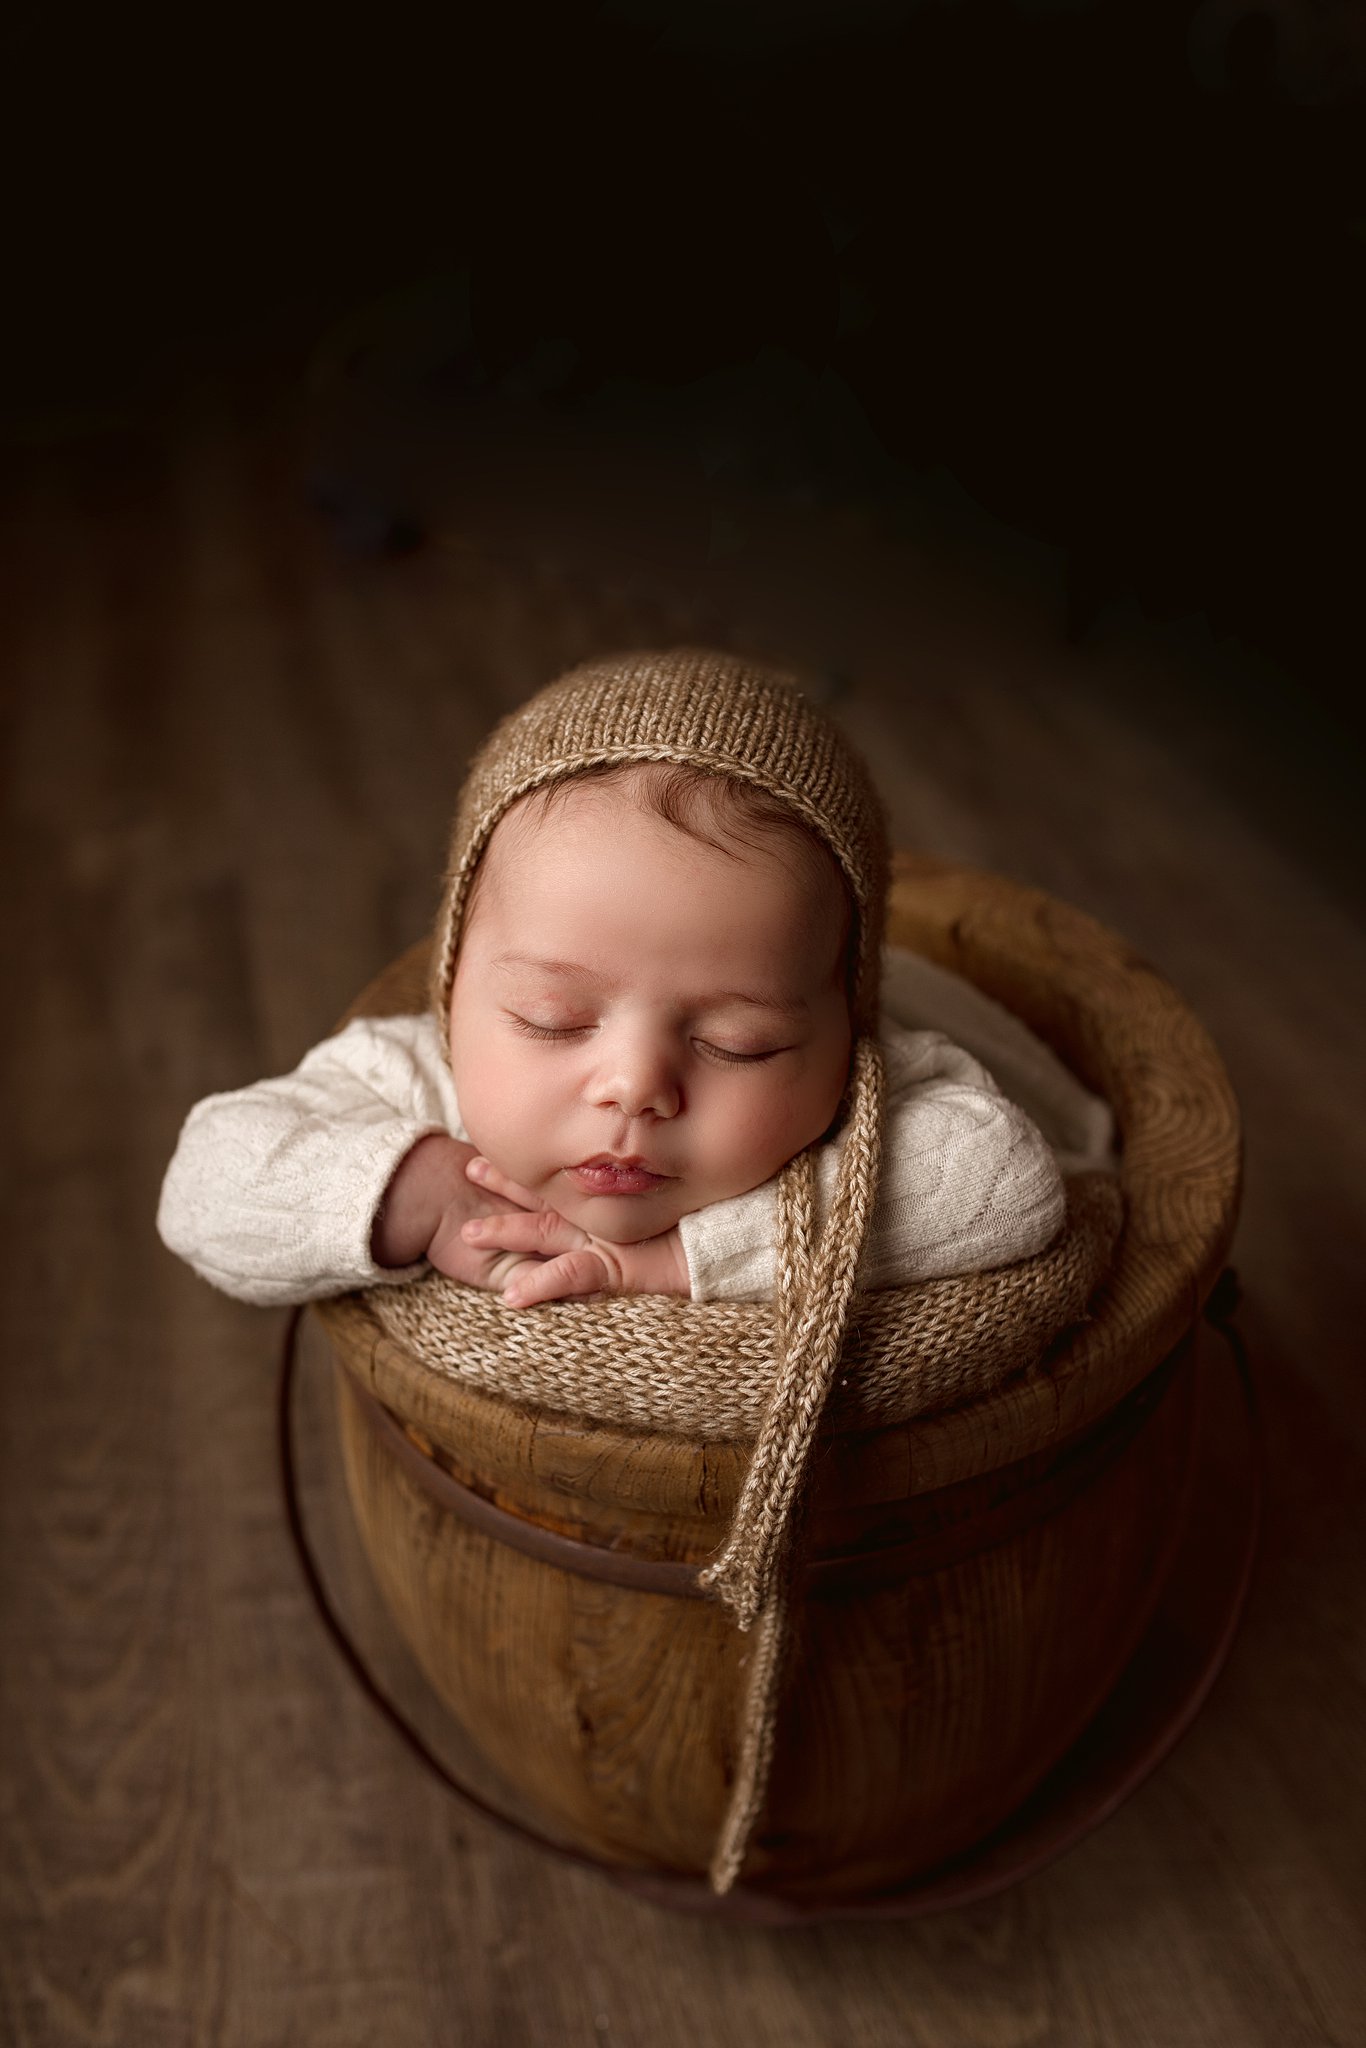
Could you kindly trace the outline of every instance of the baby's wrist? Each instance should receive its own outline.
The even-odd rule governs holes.
[[[680,1230],[676,1226],[665,1235],[669,1253],[671,1284],[667,1291],[689,1299],[692,1292],[691,1276]]]
[[[665,1294],[688,1298],[691,1293],[691,1281],[679,1231],[676,1227],[644,1242],[621,1255],[623,1289],[627,1292]]]
[[[445,1133],[432,1132],[417,1141],[399,1163],[384,1192],[372,1225],[370,1249],[375,1265],[385,1268],[401,1268],[425,1258],[449,1201],[452,1184],[464,1185],[464,1168],[474,1149]]]

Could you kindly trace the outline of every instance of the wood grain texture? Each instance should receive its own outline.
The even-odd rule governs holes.
[[[288,424],[227,413],[160,435],[114,437],[16,465],[3,489],[4,903],[5,1368],[0,1380],[1,2037],[24,2047],[542,2042],[733,2048],[1040,2048],[1348,2048],[1366,2028],[1363,1686],[1366,1421],[1356,1264],[1366,1229],[1366,1132],[1359,1057],[1366,963],[1352,875],[1316,866],[1295,818],[1340,784],[1322,738],[1313,787],[1283,792],[1282,755],[1237,656],[1155,631],[1064,650],[1045,587],[985,586],[951,557],[787,510],[763,524],[708,622],[685,591],[666,609],[467,546],[385,563],[337,561],[301,510]],[[1226,1676],[1173,1760],[1098,1834],[1010,1895],[921,1924],[776,1931],[675,1918],[505,1839],[451,1807],[354,1692],[307,1609],[278,1515],[270,1384],[280,1321],[212,1295],[157,1246],[150,1217],[179,1120],[197,1096],[291,1064],[368,978],[428,925],[458,768],[492,717],[568,662],[624,643],[717,632],[774,656],[821,639],[852,679],[840,716],[879,765],[897,842],[1008,875],[1098,917],[1177,987],[1218,1045],[1245,1116],[1247,1181],[1235,1249],[1270,1450],[1268,1521],[1253,1602]],[[350,1536],[318,1350],[303,1420],[307,1507],[339,1599],[415,1714],[425,1710]],[[1262,748],[1257,792],[1225,773],[1221,738],[1237,726],[1241,759]]]
[[[916,1515],[898,1520],[893,1502],[844,1523],[843,1538],[858,1545],[832,1587],[802,1601],[791,1695],[780,1716],[777,1772],[745,1870],[753,1884],[802,1901],[845,1900],[903,1883],[979,1841],[1019,1805],[1090,1719],[1139,1641],[1184,1528],[1190,1476],[1193,1354],[1103,1457],[1087,1458],[1085,1442],[1016,1477],[1016,1467],[915,1500]],[[342,1422],[349,1486],[374,1571],[406,1640],[475,1747],[513,1794],[512,1808],[557,1840],[629,1868],[704,1874],[719,1830],[734,1760],[749,1645],[714,1603],[646,1589],[529,1554],[450,1511],[359,1414],[349,1375],[342,1379]],[[604,1503],[587,1540],[596,1557],[612,1555],[617,1519]],[[827,1557],[830,1529],[817,1515],[809,1537],[816,1559]],[[708,1532],[716,1548],[727,1525],[718,1517]],[[1015,1481],[1004,1515],[1001,1481]]]

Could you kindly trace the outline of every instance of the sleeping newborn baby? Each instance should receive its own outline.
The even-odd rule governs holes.
[[[204,1100],[190,1112],[165,1180],[158,1221],[164,1240],[208,1280],[247,1301],[283,1304],[441,1271],[523,1306],[606,1290],[754,1301],[772,1295],[776,1279],[777,1175],[813,1146],[818,1216],[829,1207],[839,1171],[855,1044],[873,1037],[885,1068],[881,1177],[858,1277],[869,1288],[1005,1265],[1047,1248],[1064,1222],[1064,1189],[1054,1148],[981,1063],[938,1030],[900,1025],[877,1007],[886,844],[872,783],[841,735],[783,681],[731,657],[687,652],[597,664],[570,674],[505,721],[477,758],[462,799],[435,955],[433,1006],[422,1014],[356,1021],[312,1050],[292,1074]]]

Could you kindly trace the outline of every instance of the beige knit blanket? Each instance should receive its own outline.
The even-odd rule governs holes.
[[[372,1289],[364,1298],[381,1326],[433,1370],[521,1404],[651,1433],[674,1433],[711,1440],[754,1440],[773,1387],[776,1307],[767,1303],[696,1303],[654,1295],[546,1304],[531,1312],[509,1308],[496,1296],[433,1273],[407,1286]],[[1063,1333],[1078,1324],[1112,1260],[1124,1209],[1117,1177],[1095,1172],[1067,1178],[1067,1223],[1052,1248],[1012,1266],[855,1296],[840,1369],[825,1415],[831,1427],[847,1429],[894,1423],[961,1404],[1040,1364]]]

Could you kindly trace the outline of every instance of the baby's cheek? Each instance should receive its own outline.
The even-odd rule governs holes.
[[[752,1106],[748,1129],[748,1141],[752,1151],[766,1154],[772,1172],[823,1136],[836,1113],[843,1090],[845,1074],[828,1065],[825,1074],[807,1072],[796,1087],[772,1090]]]
[[[531,1193],[542,1194],[553,1170],[546,1156],[541,1134],[505,1117],[486,1117],[465,1121],[472,1143],[501,1171]]]
[[[740,1193],[767,1177],[807,1143],[802,1103],[788,1091],[770,1087],[750,1093],[744,1101],[732,1103],[714,1124],[711,1166],[733,1184],[731,1192]]]
[[[508,1097],[500,1091],[481,1086],[469,1086],[462,1094],[457,1083],[457,1093],[462,1121],[472,1144],[502,1172],[525,1185],[530,1163],[520,1136],[516,1118],[508,1115]]]

